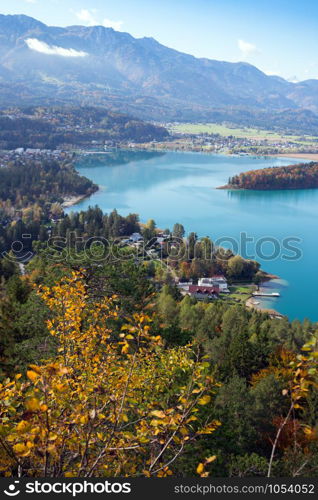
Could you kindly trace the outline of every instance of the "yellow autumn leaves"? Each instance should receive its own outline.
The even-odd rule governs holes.
[[[208,408],[217,385],[209,373],[209,364],[195,356],[190,346],[166,349],[160,337],[151,333],[151,319],[148,315],[136,313],[123,322],[115,298],[104,298],[97,302],[89,296],[85,283],[77,272],[51,288],[44,288],[39,292],[51,311],[48,328],[59,344],[54,360],[48,360],[39,366],[29,365],[25,378],[19,375],[0,386],[1,397],[0,406],[0,470],[7,475],[14,474],[17,464],[24,475],[77,477],[135,475],[166,477],[174,473],[169,463],[177,464],[177,459],[200,435],[213,433],[220,423],[209,419]],[[210,462],[206,459],[201,463],[205,466]]]
[[[35,382],[39,376],[39,374],[32,370],[28,370],[27,373],[27,377],[33,382]]]
[[[213,455],[213,456],[206,458],[203,463],[199,463],[199,464],[196,470],[197,474],[201,476],[202,477],[208,477],[208,472],[206,472],[205,467],[209,464],[215,461],[217,457],[215,456],[217,455]]]

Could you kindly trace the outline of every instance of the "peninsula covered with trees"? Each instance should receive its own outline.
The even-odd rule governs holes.
[[[72,159],[69,155],[65,155],[64,158],[29,158],[17,159],[7,162],[6,166],[0,168],[0,198],[1,202],[11,203],[17,209],[22,208],[35,203],[42,204],[56,202],[62,202],[66,197],[73,196],[88,196],[98,189],[94,183],[88,179],[78,174],[73,165]]]
[[[258,190],[282,190],[318,188],[318,162],[311,162],[309,163],[302,163],[294,165],[279,167],[274,167],[254,170],[242,173],[233,177],[229,178],[229,182],[226,186],[222,186],[221,189],[235,189]]]

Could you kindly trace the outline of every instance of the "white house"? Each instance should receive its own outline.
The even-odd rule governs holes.
[[[225,277],[220,275],[221,276],[214,276],[207,278],[200,278],[198,281],[198,286],[218,286],[221,293],[227,293],[229,292],[228,285],[227,281]]]
[[[182,294],[182,291],[189,291],[189,287],[193,285],[193,281],[191,280],[187,282],[179,282],[177,283],[177,287],[181,292]]]
[[[135,243],[143,240],[143,238],[141,234],[139,233],[134,233],[130,236],[129,241]]]

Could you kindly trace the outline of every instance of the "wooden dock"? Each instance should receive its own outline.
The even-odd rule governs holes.
[[[255,297],[270,297],[275,298],[280,297],[280,294],[277,292],[253,292],[252,296],[253,295]]]

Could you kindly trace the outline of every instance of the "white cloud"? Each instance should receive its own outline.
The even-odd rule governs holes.
[[[96,20],[95,19],[94,15],[96,12],[96,10],[95,9],[91,10],[83,9],[76,13],[77,18],[86,25],[89,26],[93,26],[98,24]]]
[[[76,16],[84,25],[89,26],[94,26],[101,25],[108,28],[112,28],[118,31],[122,31],[121,30],[123,23],[122,21],[114,21],[107,18],[105,18],[101,21],[100,21],[96,18],[97,10],[95,9],[82,9],[78,12],[76,12]]]
[[[35,4],[37,3],[37,0],[25,0],[26,3]]]
[[[88,55],[88,53],[70,48],[65,48],[53,45],[49,45],[44,42],[34,38],[26,38],[26,43],[30,49],[44,54],[51,55],[56,55],[66,57],[84,57]]]
[[[112,28],[117,31],[121,31],[123,23],[122,21],[113,21],[106,18],[105,18],[102,23],[103,26],[105,27]]]
[[[259,53],[259,51],[257,47],[253,44],[245,41],[241,39],[239,39],[238,42],[238,46],[242,54],[243,58],[248,58],[248,57]]]

